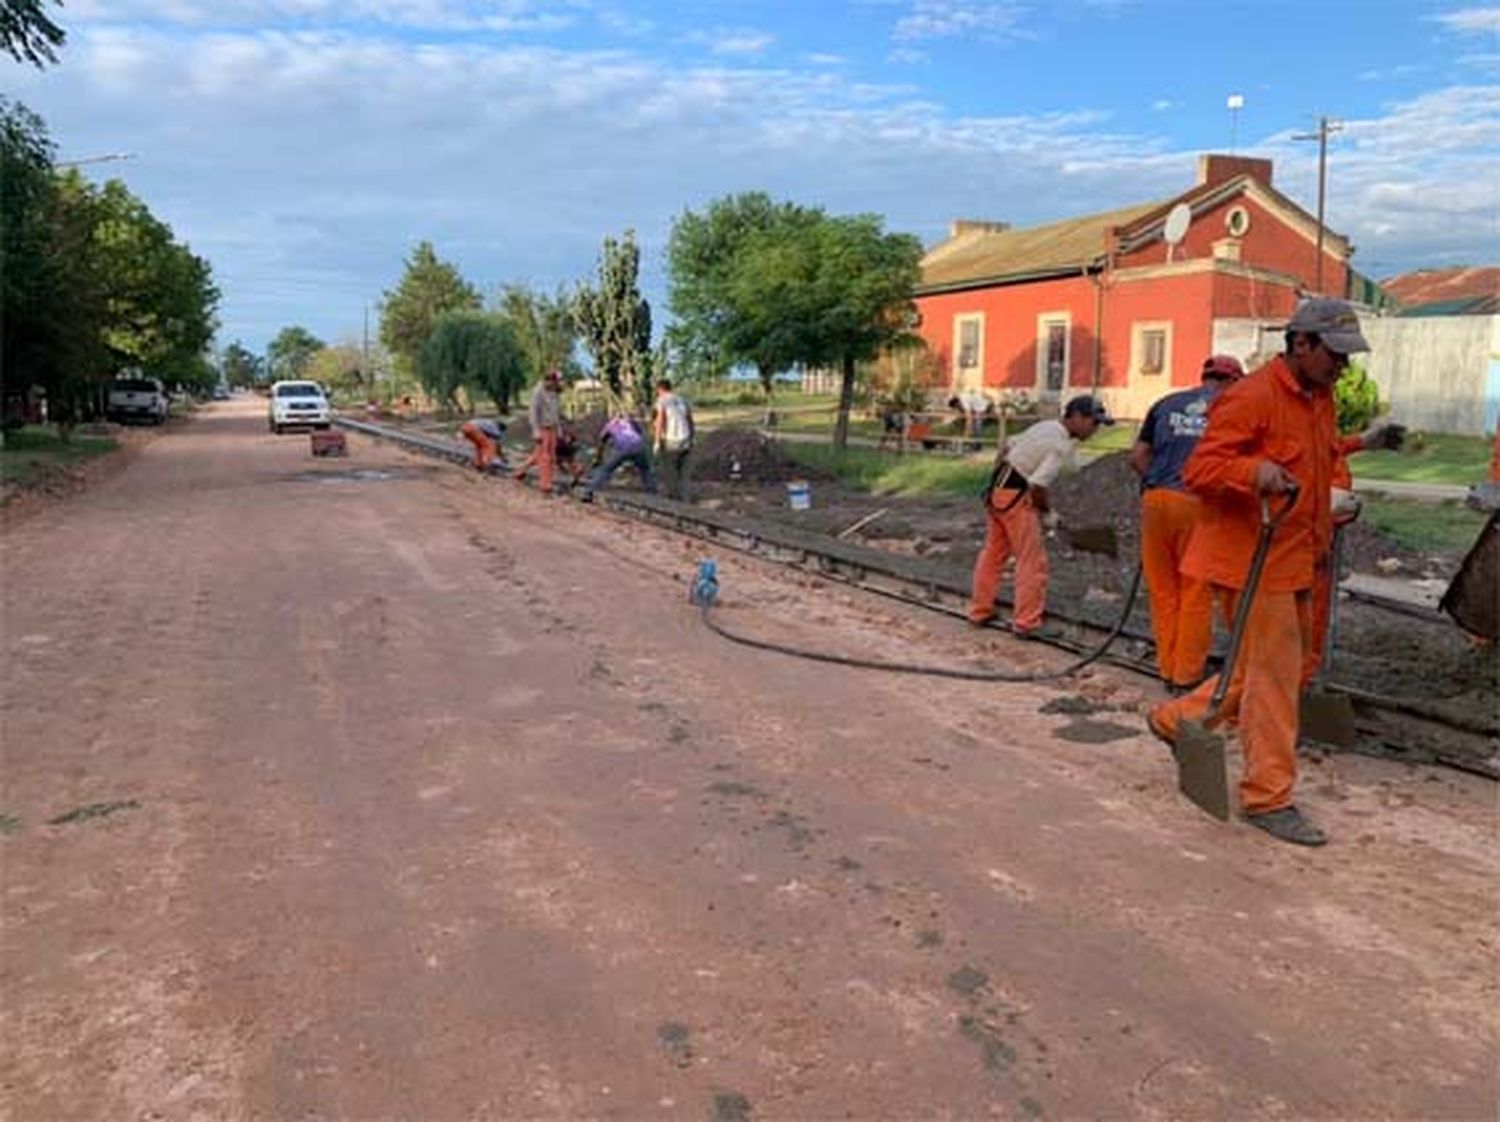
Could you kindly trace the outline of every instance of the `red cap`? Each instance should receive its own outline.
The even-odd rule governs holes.
[[[1202,372],[1202,378],[1220,378],[1231,381],[1244,377],[1245,372],[1241,363],[1236,357],[1220,354],[1211,356],[1204,361]]]

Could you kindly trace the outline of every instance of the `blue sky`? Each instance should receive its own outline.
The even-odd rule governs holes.
[[[1173,195],[1191,184],[1196,154],[1230,147],[1229,93],[1243,94],[1238,150],[1275,159],[1277,185],[1311,209],[1316,187],[1315,146],[1292,140],[1325,113],[1346,122],[1331,152],[1329,222],[1357,244],[1356,265],[1377,277],[1428,265],[1500,262],[1500,8],[1458,3],[1321,2],[1195,3],[1140,0],[821,0],[634,2],[623,0],[69,0],[58,16],[70,35],[59,65],[42,72],[6,62],[5,88],[47,118],[63,160],[128,150],[135,159],[86,167],[94,176],[119,176],[212,263],[224,294],[220,343],[238,338],[258,350],[281,326],[300,322],[328,341],[358,338],[364,309],[396,283],[411,245],[427,238],[487,294],[506,281],[568,287],[590,274],[603,236],[634,228],[643,246],[643,287],[665,319],[662,250],[675,215],[730,192],[755,189],[840,212],[872,211],[932,244],[959,215],[1029,224]]]

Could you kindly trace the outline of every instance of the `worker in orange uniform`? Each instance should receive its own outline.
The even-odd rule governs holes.
[[[460,436],[473,446],[473,465],[476,471],[485,472],[500,458],[499,447],[506,428],[503,422],[486,418],[481,418],[468,421],[460,428]]]
[[[551,494],[554,474],[557,463],[557,448],[558,430],[561,424],[561,405],[560,398],[561,374],[555,369],[548,372],[534,390],[529,409],[529,419],[534,441],[532,452],[512,475],[518,481],[524,481],[531,467],[536,465],[539,475],[539,488],[543,493]]]
[[[1043,624],[1048,576],[1048,564],[1042,524],[1055,525],[1056,515],[1051,508],[1048,490],[1058,476],[1077,469],[1076,444],[1091,437],[1101,426],[1115,423],[1102,403],[1090,395],[1079,395],[1067,403],[1061,420],[1038,421],[1006,445],[985,494],[988,523],[985,541],[975,565],[968,618],[976,627],[985,625],[996,616],[995,599],[1005,561],[1014,555],[1016,562],[1012,632],[1021,638],[1033,637]]]
[[[1182,573],[1181,566],[1198,513],[1199,499],[1187,490],[1182,478],[1183,468],[1205,430],[1209,405],[1222,389],[1245,375],[1240,360],[1228,355],[1213,355],[1204,361],[1200,386],[1170,394],[1157,401],[1148,411],[1130,455],[1132,468],[1142,477],[1141,534],[1141,562],[1148,589],[1159,673],[1170,694],[1181,695],[1201,680],[1212,637],[1212,597],[1206,584]]]
[[[1238,724],[1245,769],[1238,792],[1246,820],[1282,841],[1309,846],[1326,844],[1326,835],[1306,819],[1294,803],[1301,667],[1312,640],[1312,593],[1317,565],[1326,563],[1332,534],[1331,493],[1337,442],[1332,387],[1352,353],[1369,350],[1352,307],[1342,300],[1315,298],[1302,302],[1286,328],[1286,352],[1218,395],[1210,409],[1208,427],[1183,471],[1186,484],[1202,501],[1199,524],[1183,566],[1188,575],[1209,582],[1228,617],[1243,587],[1260,528],[1262,500],[1293,503],[1270,545],[1221,715]],[[1157,705],[1148,718],[1152,733],[1174,743],[1181,720],[1205,717],[1217,680],[1210,678],[1189,695]]]

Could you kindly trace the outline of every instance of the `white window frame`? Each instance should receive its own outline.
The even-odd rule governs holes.
[[[1063,394],[1068,390],[1072,355],[1072,324],[1070,311],[1057,311],[1039,314],[1037,318],[1035,381],[1036,391],[1041,394],[1055,393]],[[1064,362],[1062,383],[1056,390],[1047,385],[1047,350],[1049,329],[1059,325],[1065,328]]]
[[[1172,370],[1173,321],[1134,321],[1132,325],[1130,370],[1132,381],[1138,378],[1153,379],[1165,378],[1169,383]],[[1164,335],[1161,370],[1144,370],[1145,350],[1145,335],[1149,332],[1160,332]]]
[[[955,313],[953,320],[953,354],[951,376],[953,388],[959,390],[983,388],[985,340],[985,312]],[[971,366],[962,365],[963,348],[962,343],[963,327],[969,323],[975,323],[977,331],[977,344],[975,350],[975,364]]]

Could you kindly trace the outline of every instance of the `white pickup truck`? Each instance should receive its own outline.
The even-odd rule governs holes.
[[[157,378],[118,378],[109,385],[106,413],[108,419],[117,422],[140,420],[159,425],[167,420],[169,412],[168,398],[162,383]]]

